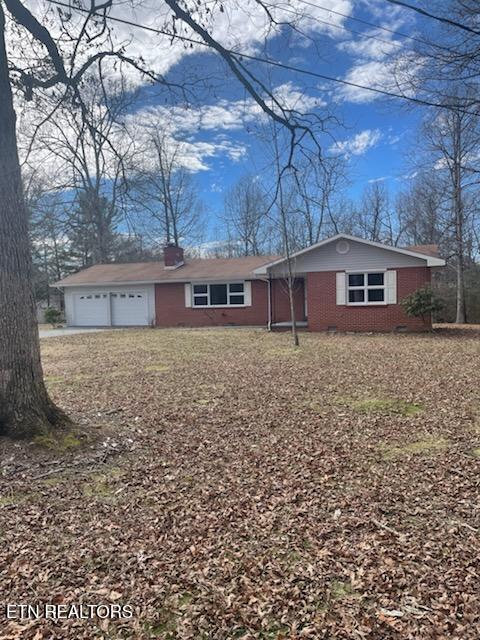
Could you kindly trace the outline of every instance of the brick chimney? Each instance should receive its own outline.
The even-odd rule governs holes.
[[[164,247],[164,261],[165,269],[174,269],[179,267],[184,264],[184,252],[183,248],[179,247],[172,243],[170,243]]]

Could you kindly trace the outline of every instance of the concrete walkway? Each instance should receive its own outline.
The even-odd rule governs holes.
[[[40,338],[57,337],[62,336],[66,336],[84,333],[88,333],[104,331],[109,329],[97,328],[80,328],[68,327],[70,328],[50,329],[39,329],[39,334]]]

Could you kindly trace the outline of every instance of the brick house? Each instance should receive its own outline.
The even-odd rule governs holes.
[[[125,264],[101,264],[85,269],[58,282],[56,286],[64,290],[67,324],[74,326],[129,326],[194,327],[226,325],[260,325],[276,328],[287,327],[290,321],[286,259],[274,256],[260,256],[226,259],[185,259],[181,247],[166,246],[163,261]],[[430,282],[432,268],[444,266],[434,246],[398,248],[342,234],[322,241],[293,255],[295,315],[299,325],[314,331],[330,330],[359,331],[424,330],[430,326],[431,319],[408,318],[399,303],[405,296]]]

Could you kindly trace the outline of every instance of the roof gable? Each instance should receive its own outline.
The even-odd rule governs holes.
[[[364,268],[390,268],[406,266],[444,266],[445,261],[424,252],[394,247],[344,234],[339,234],[295,253],[291,257],[294,262],[296,272],[321,271]],[[255,274],[260,275],[270,273],[277,276],[285,272],[286,258],[282,258],[255,269]]]

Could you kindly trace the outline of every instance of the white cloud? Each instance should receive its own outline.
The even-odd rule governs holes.
[[[350,55],[354,62],[343,78],[346,82],[383,91],[388,91],[409,96],[413,95],[412,82],[423,64],[421,58],[410,49],[409,42],[402,39],[395,39],[394,34],[379,28],[374,28],[361,32],[367,37],[359,37],[342,42],[337,45],[338,49]],[[370,13],[374,16],[381,26],[393,31],[401,29],[408,33],[411,29],[412,19],[405,12],[399,11],[398,7],[386,6],[384,2],[377,2],[373,0],[365,0]],[[380,98],[383,94],[354,86],[342,85],[335,92],[336,98],[354,103],[368,103]]]
[[[378,143],[382,136],[382,134],[379,129],[366,129],[347,140],[337,142],[330,147],[330,152],[335,154],[342,155],[347,157],[364,155],[363,154]]]
[[[137,122],[140,126],[149,127],[153,122],[156,127],[160,122],[162,127],[172,132],[194,133],[200,130],[209,131],[217,130],[232,131],[243,129],[246,124],[257,122],[266,117],[259,104],[251,98],[243,100],[231,100],[221,99],[215,104],[204,104],[197,107],[178,106],[174,107],[157,106],[141,109],[130,116],[128,120]],[[290,81],[275,88],[273,94],[283,108],[297,111],[304,114],[326,104],[321,98],[308,95]],[[271,104],[272,108],[277,108]]]
[[[413,172],[406,174],[399,176],[401,177],[396,178],[397,181],[412,180],[416,178],[419,174],[419,172],[417,171],[413,171]]]
[[[367,38],[361,38],[357,40],[349,40],[338,44],[337,48],[355,57],[356,59],[361,58],[365,60],[384,60],[387,56],[398,53],[404,44],[397,40],[389,39],[389,35],[377,29],[364,32],[367,36],[372,36],[379,39]]]
[[[244,100],[236,100],[230,101],[223,99],[214,104],[204,104],[195,108],[183,106],[170,107],[160,106],[143,108],[127,116],[126,124],[137,144],[143,144],[147,149],[152,133],[162,131],[172,147],[179,147],[181,164],[192,171],[200,171],[209,169],[208,160],[216,156],[224,156],[235,162],[246,155],[247,147],[243,144],[231,140],[227,135],[243,129],[248,126],[268,118],[261,108],[252,98]],[[304,113],[317,107],[322,103],[321,99],[309,95],[303,92],[293,83],[289,82],[275,88],[273,93],[282,107]],[[196,139],[201,132],[210,134],[217,133],[215,137],[207,142]],[[275,110],[279,108],[271,104]]]
[[[398,30],[401,26],[406,24],[411,25],[416,21],[414,15],[407,12],[401,7],[385,3],[385,0],[363,0],[362,3],[365,9],[367,9],[376,22],[384,21],[384,25],[394,30]]]
[[[291,82],[287,82],[277,87],[272,91],[275,98],[284,109],[297,111],[303,114],[305,114],[327,104],[320,96],[316,96],[316,97],[309,95]]]
[[[272,0],[268,8],[274,20],[273,24],[262,5],[255,0],[222,0],[222,4],[213,2],[209,8],[210,13],[203,12],[204,6],[197,8],[195,3],[188,3],[191,13],[221,45],[249,54],[258,53],[265,41],[277,36],[287,23],[293,25],[297,32],[309,36],[324,34],[337,38],[339,30],[334,28],[343,24],[345,18],[314,6],[306,5],[300,0]],[[125,46],[125,54],[136,59],[143,59],[147,68],[158,74],[165,74],[176,64],[188,55],[209,50],[203,45],[186,45],[182,41],[132,25],[110,21],[112,44],[114,48]],[[115,2],[109,16],[134,23],[156,30],[172,32],[172,13],[166,3],[155,0],[142,0],[142,2]],[[49,27],[53,36],[58,38],[60,30],[56,7],[52,7],[47,0],[27,0],[28,8],[41,19],[50,10]],[[322,6],[349,15],[353,5],[352,0],[323,0]],[[80,33],[85,15],[71,9],[70,13],[69,28],[71,34]],[[177,34],[196,40],[202,40],[195,32],[177,21]],[[143,81],[136,71],[130,68],[129,74],[139,83]],[[64,54],[68,54],[68,44],[64,38],[62,44]],[[331,25],[319,22],[316,18],[328,21]],[[11,42],[14,47],[14,34],[10,32]],[[97,45],[102,39],[94,41]],[[197,15],[197,10],[204,13]],[[85,47],[88,52],[88,42]]]
[[[367,182],[370,184],[378,183],[379,182],[383,182],[391,178],[391,176],[379,176],[381,177],[369,179]]]
[[[215,157],[224,157],[236,162],[247,154],[246,144],[229,139],[226,134],[240,129],[247,123],[258,119],[261,114],[257,105],[247,101],[229,101],[224,100],[215,105],[202,105],[195,109],[180,106],[172,108],[160,106],[141,109],[127,117],[126,125],[138,149],[143,149],[138,159],[142,166],[146,166],[153,161],[155,154],[150,141],[152,137],[162,132],[163,141],[167,148],[176,149],[177,161],[179,165],[193,172],[209,170],[209,161]],[[201,140],[197,138],[203,132],[209,135],[209,140]]]
[[[401,95],[411,97],[415,95],[415,79],[424,65],[426,61],[412,51],[403,54],[391,60],[379,61],[359,62],[350,69],[344,77],[347,82]],[[343,85],[336,91],[337,98],[355,103],[370,103],[383,95],[360,87]]]
[[[169,140],[171,147],[179,143],[180,147],[178,158],[178,164],[192,172],[204,171],[209,169],[208,160],[217,157],[227,157],[235,163],[247,154],[247,149],[245,145],[231,142],[227,140],[216,139],[212,142],[197,141],[187,142],[179,142],[172,138]]]
[[[114,143],[118,150],[134,141],[136,152],[136,161],[142,166],[147,166],[155,161],[151,141],[153,135],[160,131],[167,148],[175,149],[179,165],[193,172],[209,170],[212,159],[222,157],[233,162],[239,162],[247,153],[247,143],[233,138],[232,134],[267,118],[261,108],[252,98],[241,100],[220,100],[214,104],[204,104],[197,107],[180,106],[170,107],[162,105],[141,108],[125,117],[125,126],[131,137],[125,141],[121,127],[114,127]],[[39,167],[57,176],[58,180],[67,181],[63,160],[55,155],[55,147],[44,143],[52,134],[65,136],[74,146],[75,131],[71,126],[67,115],[63,113],[60,131],[51,123],[44,126],[31,159]],[[273,93],[284,108],[306,113],[320,104],[322,99],[305,94],[294,83],[288,82],[276,87]],[[37,120],[43,116],[29,108],[21,115],[22,147],[26,145]],[[94,165],[93,155],[90,161]]]
[[[350,69],[343,79],[351,83],[381,90],[385,90],[392,89],[394,68],[394,64],[389,62],[373,61],[358,64]],[[344,100],[355,103],[367,103],[376,100],[381,95],[374,92],[359,87],[343,85],[338,91],[337,95]]]

